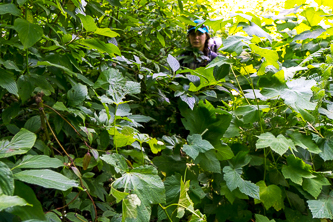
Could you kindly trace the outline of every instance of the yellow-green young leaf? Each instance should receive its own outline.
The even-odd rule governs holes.
[[[18,33],[19,38],[25,49],[26,49],[32,46],[37,42],[40,40],[43,35],[43,30],[39,25],[31,23],[21,18],[17,18],[14,22],[14,28]]]
[[[133,137],[133,135],[125,135],[121,133],[119,133],[117,132],[113,139],[114,139],[114,145],[117,147],[123,147],[129,145],[130,145],[136,140]]]
[[[308,8],[301,13],[307,20],[309,22],[310,26],[315,26],[319,24],[319,23],[325,18],[321,16],[325,14],[323,11],[317,11],[312,7],[310,8]]]
[[[259,195],[260,193],[260,200],[255,200],[255,202],[256,204],[262,202],[266,209],[267,211],[270,207],[274,207],[275,210],[278,211],[285,207],[284,206],[283,198],[281,189],[276,185],[272,185],[266,186],[265,182],[264,181],[260,181],[255,184],[259,186],[260,190]]]
[[[156,154],[166,148],[165,147],[165,146],[163,142],[156,140],[158,139],[153,138],[149,140],[148,143],[152,152],[155,154]]]
[[[83,23],[83,27],[85,28],[87,32],[93,32],[97,29],[97,25],[95,23],[94,19],[89,15],[84,16],[83,14],[78,14],[77,16],[80,18],[82,23]]]
[[[190,19],[182,15],[183,16],[179,16],[175,19],[177,19],[182,22],[188,25],[196,26],[197,24]]]
[[[285,3],[285,9],[294,8],[295,6],[299,6],[306,3],[306,0],[287,0]]]
[[[261,56],[262,57],[264,57],[267,63],[267,65],[272,65],[276,68],[279,69],[279,64],[277,62],[279,58],[277,51],[268,49],[262,48],[259,47],[254,44],[250,44],[250,46],[253,52]]]
[[[282,172],[284,176],[286,179],[290,179],[295,183],[301,185],[302,185],[303,179],[304,178],[314,178],[315,176],[311,174],[312,170],[311,166],[307,164],[301,159],[292,155],[290,155],[287,157],[287,161],[288,165],[284,165],[282,168]]]
[[[107,52],[106,53],[110,54],[110,56],[114,56],[114,54],[121,55],[119,48],[115,45],[111,43],[105,43],[97,39],[82,39],[84,40],[80,40],[79,43],[91,49],[95,49],[100,52],[103,53]]]
[[[10,207],[19,206],[33,206],[27,202],[22,198],[17,196],[14,196],[0,195],[0,212],[5,209]]]
[[[165,46],[165,42],[164,37],[159,33],[161,32],[157,32],[157,37],[159,41],[162,45],[164,48]]]
[[[112,184],[111,186],[110,195],[113,195],[116,199],[116,203],[118,203],[124,199],[128,194],[129,196],[129,193],[123,192],[121,192],[113,188]]]
[[[256,137],[260,138],[257,140],[256,147],[258,149],[269,147],[272,147],[270,148],[281,156],[290,148],[292,150],[296,150],[294,144],[291,139],[288,139],[286,138],[281,134],[276,137],[271,133],[269,132],[265,132],[267,133],[264,133],[259,136]]]
[[[119,36],[119,34],[118,33],[113,31],[109,28],[97,28],[97,31],[96,29],[95,34],[97,34],[109,37],[111,38]]]
[[[329,0],[315,0],[315,2],[319,5],[317,6],[322,6],[320,5],[331,7],[329,8],[333,9],[333,1]]]
[[[190,185],[190,181],[186,181],[185,184],[181,178],[180,184],[181,182],[180,190],[180,194],[178,204],[177,212],[177,216],[178,218],[182,218],[183,217],[185,213],[185,209],[187,208],[190,210],[194,211],[194,205],[187,192],[189,189]]]

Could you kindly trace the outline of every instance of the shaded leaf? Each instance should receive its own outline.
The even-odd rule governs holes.
[[[18,33],[18,35],[25,49],[26,49],[32,46],[37,42],[40,40],[43,35],[43,30],[39,25],[31,23],[21,18],[17,18],[14,22],[14,28]]]
[[[4,194],[5,195],[9,195],[9,196],[14,194],[14,179],[11,171],[9,167],[4,163],[0,161],[0,196]]]
[[[15,94],[13,95],[19,96],[18,93],[18,88],[16,83],[14,79],[14,76],[10,74],[10,73],[5,70],[0,69],[0,77],[1,81],[0,82],[0,86],[5,89],[10,93]]]
[[[1,4],[0,7],[0,15],[6,14],[8,13],[16,16],[20,16],[21,15],[21,11],[13,4],[9,3],[7,4]]]
[[[260,200],[255,200],[255,203],[259,203],[262,202],[266,209],[267,211],[270,207],[274,207],[275,210],[278,211],[284,208],[283,198],[282,191],[277,185],[272,185],[266,186],[265,182],[264,181],[260,181],[257,183],[255,183],[259,186],[260,190]]]
[[[199,154],[200,153],[204,153],[209,150],[214,149],[214,148],[207,140],[203,140],[200,134],[194,134],[193,135],[189,135],[187,138],[188,142],[189,145],[184,145],[182,150],[194,160]]]

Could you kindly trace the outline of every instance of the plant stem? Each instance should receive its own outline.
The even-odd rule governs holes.
[[[246,98],[244,93],[241,87],[237,77],[233,69],[232,65],[230,65],[232,72],[235,78],[241,93],[240,94],[242,95],[249,105],[251,105],[247,98]]]

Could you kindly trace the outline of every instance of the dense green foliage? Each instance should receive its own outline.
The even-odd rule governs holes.
[[[286,9],[278,14],[264,17],[252,14],[232,13],[232,19],[210,19],[213,10],[200,1],[144,0],[129,1],[125,0],[51,0],[17,0],[0,3],[0,102],[0,221],[79,221],[237,221],[329,221],[333,219],[332,171],[333,167],[333,102],[331,96],[333,88],[332,2],[323,0],[316,1],[321,8],[304,5],[305,1],[286,1]],[[186,45],[186,26],[201,17],[214,33],[223,37],[223,44],[219,49],[221,54],[208,67],[191,70],[181,68],[176,58]]]

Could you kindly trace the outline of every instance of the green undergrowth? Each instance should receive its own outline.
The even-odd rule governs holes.
[[[0,222],[75,221],[98,221],[102,222],[131,221],[230,221],[234,222],[253,221],[333,221],[333,207],[332,173],[333,165],[333,134],[332,130],[333,108],[333,85],[332,4],[328,1],[316,1],[319,7],[306,5],[303,1],[287,1],[285,10],[270,16],[258,16],[251,13],[231,13],[231,19],[211,19],[215,12],[204,2],[157,0],[151,1],[85,0],[49,1],[16,0],[0,2],[0,102]],[[207,66],[192,70],[180,67],[177,57],[186,45],[186,27],[199,17],[203,18],[213,34],[224,38],[218,57]]]

